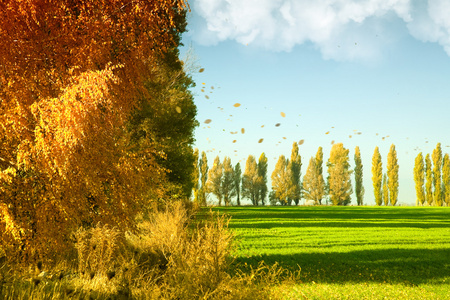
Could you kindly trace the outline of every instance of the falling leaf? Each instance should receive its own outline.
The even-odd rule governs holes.
[[[349,135],[349,138],[352,138],[352,135]]]
[[[245,133],[245,129],[243,128],[241,128],[241,133],[244,134]]]
[[[262,143],[263,142],[263,138],[259,139],[258,143]]]
[[[202,83],[202,85],[205,85],[205,83]]]
[[[329,131],[328,131],[324,134],[329,134],[331,132]]]
[[[201,89],[201,92],[205,92],[205,90],[203,89]]]
[[[236,103],[232,106],[237,107],[241,106],[241,104],[240,103]]]
[[[209,99],[209,96],[207,95],[204,96],[206,97],[204,98]]]
[[[262,128],[266,125],[261,125],[261,129]]]
[[[355,134],[360,135],[362,134],[362,132],[358,132]]]
[[[181,113],[182,110],[181,109],[179,106],[176,106],[176,111],[179,113]]]
[[[214,86],[211,86],[211,89],[214,89]]]
[[[236,143],[237,141],[238,140],[233,140],[233,143]]]
[[[303,139],[299,141],[298,144],[301,145],[305,142],[304,141]]]
[[[202,68],[200,70],[199,68],[199,73],[205,72],[203,71],[206,69]]]
[[[282,112],[279,114],[283,117],[285,117],[287,115],[283,112]]]
[[[212,123],[211,122],[212,120],[211,119],[207,119],[203,122],[206,124]]]
[[[286,137],[283,137],[283,139],[286,139]]]
[[[335,142],[333,139],[331,142],[331,144],[332,146]]]
[[[278,127],[282,124],[278,123],[274,125],[276,126],[277,127]]]

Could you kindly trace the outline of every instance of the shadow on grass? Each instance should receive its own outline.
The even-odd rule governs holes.
[[[298,266],[302,267],[300,279],[304,282],[328,283],[369,282],[403,283],[409,285],[418,285],[424,283],[438,284],[442,283],[449,284],[445,280],[450,280],[450,249],[390,249],[388,250],[365,250],[342,253],[313,253],[282,255],[263,255],[255,257],[239,258],[236,262],[236,266],[256,266],[261,260],[270,265],[276,262],[281,266],[292,271],[298,270]]]

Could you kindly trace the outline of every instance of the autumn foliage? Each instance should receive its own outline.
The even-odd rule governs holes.
[[[172,108],[173,113],[183,115],[182,104],[175,104],[176,92],[171,92],[171,97],[155,97],[155,88],[149,88],[148,82],[160,80],[164,58],[177,44],[178,31],[184,30],[185,4],[183,0],[64,0],[31,0],[27,1],[1,1],[0,9],[0,122],[0,236],[3,248],[10,253],[19,253],[24,258],[42,255],[56,249],[61,249],[67,244],[68,232],[81,225],[103,223],[128,228],[133,225],[133,216],[146,205],[148,200],[162,195],[168,167],[162,163],[167,155],[163,140],[149,134],[142,134],[137,138],[136,133],[148,128],[136,121],[136,111],[142,111],[143,107]],[[195,109],[191,106],[188,111],[195,116]],[[193,138],[186,140],[187,148]]]

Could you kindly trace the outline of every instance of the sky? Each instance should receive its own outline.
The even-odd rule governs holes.
[[[310,157],[315,155],[319,146],[323,148],[325,164],[328,159],[332,143],[341,143],[349,150],[350,164],[354,167],[354,148],[359,145],[361,151],[365,192],[364,204],[375,205],[371,176],[372,158],[375,147],[379,147],[383,162],[383,172],[386,172],[387,155],[392,144],[396,147],[399,164],[399,204],[416,204],[413,175],[414,161],[419,152],[431,154],[437,143],[442,143],[443,154],[450,152],[450,0],[413,1],[407,0],[191,0],[188,18],[188,32],[183,34],[181,53],[197,86],[192,89],[197,107],[200,125],[195,132],[195,147],[206,152],[210,167],[217,154],[221,160],[229,155],[233,165],[239,162],[244,171],[246,158],[251,154],[258,158],[264,152],[269,159],[268,176],[269,180],[279,155],[290,157],[293,142],[299,143],[303,176],[306,172]],[[324,177],[327,169],[324,163]],[[354,194],[352,204],[356,205]]]

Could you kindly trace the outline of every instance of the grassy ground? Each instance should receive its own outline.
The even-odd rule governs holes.
[[[330,299],[450,299],[450,208],[398,207],[231,207],[216,209],[232,216],[229,227],[235,232],[238,242],[236,254],[238,263],[242,266],[249,265],[254,266],[262,260],[269,264],[277,262],[283,267],[294,270],[300,266],[301,270],[300,279],[296,285],[287,287],[279,286],[279,291],[287,298]]]

